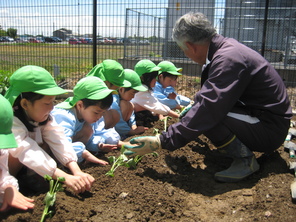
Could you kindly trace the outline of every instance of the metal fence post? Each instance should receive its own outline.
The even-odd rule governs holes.
[[[92,46],[93,50],[92,52],[93,56],[93,68],[97,63],[97,39],[96,41],[97,37],[97,0],[93,0],[93,29],[92,34],[93,38],[93,42]]]
[[[267,27],[268,11],[269,4],[269,0],[266,0],[265,9],[264,20],[263,33],[262,40],[261,51],[261,55],[264,56],[265,50],[266,37]]]

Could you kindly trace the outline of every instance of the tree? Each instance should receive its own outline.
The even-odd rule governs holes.
[[[7,35],[10,37],[15,39],[17,35],[17,29],[12,28],[8,28],[7,31]]]
[[[6,31],[1,29],[0,32],[0,36],[7,36],[7,32]]]

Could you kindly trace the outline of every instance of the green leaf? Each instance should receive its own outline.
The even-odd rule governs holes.
[[[116,157],[114,156],[109,156],[108,159],[111,164],[115,162],[116,161]]]
[[[56,179],[60,182],[65,182],[65,178],[63,177],[59,177]]]
[[[64,191],[64,189],[62,185],[62,184],[59,183],[57,186],[56,191]]]
[[[114,177],[114,173],[110,171],[108,171],[105,175],[109,176]]]
[[[49,175],[45,175],[44,178],[49,181],[50,186],[49,187],[49,191],[47,192],[45,197],[44,200],[45,205],[40,222],[42,222],[44,221],[46,217],[52,217],[53,213],[53,211],[48,211],[49,209],[50,206],[51,208],[54,204],[56,200],[56,195],[57,191],[63,191],[62,182],[66,181],[64,177],[58,177],[56,181],[52,179]]]
[[[48,181],[52,180],[52,177],[46,174],[44,177],[44,179]]]
[[[128,167],[132,167],[132,168],[136,169],[136,163],[134,159],[133,158],[131,159],[126,163],[128,163]]]
[[[152,154],[154,157],[158,157],[159,155],[157,152],[153,152]]]

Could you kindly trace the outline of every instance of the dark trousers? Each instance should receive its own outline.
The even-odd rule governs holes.
[[[215,146],[219,147],[228,142],[232,139],[234,135],[244,144],[252,151],[256,151],[261,152],[270,153],[281,146],[285,139],[289,129],[290,123],[290,119],[267,112],[261,111],[257,112],[254,114],[250,114],[250,112],[244,109],[239,107],[235,107],[226,117],[223,121],[210,130],[203,134],[210,139]]]

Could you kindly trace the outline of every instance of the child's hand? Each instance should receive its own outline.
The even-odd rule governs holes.
[[[138,127],[134,129],[134,135],[141,134],[145,132],[145,130],[148,130],[150,128],[142,126],[136,126]]]
[[[93,178],[90,174],[82,172],[82,171],[79,172],[74,175],[77,176],[81,177],[84,182],[85,182],[86,186],[85,186],[87,191],[88,191],[92,188],[91,187],[95,180],[94,177]]]
[[[2,205],[0,209],[0,211],[5,211],[9,209],[10,207],[14,207],[20,209],[25,210],[34,208],[34,204],[31,202],[34,202],[34,200],[26,197],[21,194],[15,187],[11,186],[10,186],[6,188],[4,192],[4,196]]]
[[[177,95],[174,93],[170,93],[168,96],[169,99],[171,99],[175,100]]]
[[[83,193],[86,189],[87,187],[86,183],[81,176],[76,176],[67,174],[67,176],[65,178],[65,182],[64,182],[67,187],[71,189],[76,193]]]
[[[105,144],[101,143],[97,145],[99,146],[98,147],[99,151],[104,152],[110,152],[117,149],[117,144]]]

